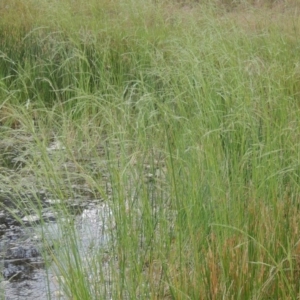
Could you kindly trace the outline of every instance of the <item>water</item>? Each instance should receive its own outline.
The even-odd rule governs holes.
[[[67,225],[70,231],[70,226],[74,226],[74,231],[78,245],[78,251],[87,261],[89,252],[92,256],[92,249],[99,251],[107,246],[109,242],[109,233],[113,228],[112,212],[107,204],[101,204],[84,209],[81,214],[74,218],[74,222],[70,225],[69,220],[62,220],[62,224],[59,225],[54,222],[49,222],[42,227],[38,226],[30,228],[31,236],[32,240],[38,239],[42,236],[47,240],[55,242],[58,252],[60,247],[64,247],[65,235],[63,222],[68,223]],[[55,271],[55,267],[52,263],[46,270],[43,263],[42,265],[30,266],[26,272],[27,279],[17,280],[11,279],[2,281],[1,288],[3,292],[2,299],[9,300],[13,300],[17,299],[28,300],[37,299],[41,300],[52,299],[66,299],[63,294],[59,285],[59,273]]]

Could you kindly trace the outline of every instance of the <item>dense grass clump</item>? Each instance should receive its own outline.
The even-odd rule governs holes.
[[[0,170],[2,191],[12,189],[20,195],[24,189],[45,189],[62,201],[74,196],[74,184],[84,184],[92,198],[99,198],[111,209],[108,245],[82,250],[76,230],[64,222],[68,210],[62,204],[59,228],[68,233],[63,243],[58,243],[53,254],[53,261],[65,294],[70,299],[191,299],[298,299],[300,291],[299,278],[300,256],[299,232],[300,152],[300,30],[299,5],[297,1],[129,1],[125,0],[103,1],[45,1],[3,0],[0,4],[0,132],[2,141],[7,141],[6,152],[13,145],[23,163],[8,180],[11,170],[4,163]],[[49,154],[48,146],[58,140],[63,150]],[[14,139],[23,141],[21,146]]]

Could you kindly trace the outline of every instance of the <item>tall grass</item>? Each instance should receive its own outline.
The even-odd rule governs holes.
[[[63,200],[74,196],[74,184],[85,184],[93,197],[102,199],[112,210],[108,218],[109,242],[104,246],[82,250],[81,241],[73,225],[62,218],[58,223],[66,238],[58,243],[52,256],[65,295],[71,299],[295,299],[299,296],[299,165],[299,111],[300,91],[299,40],[300,26],[297,2],[265,2],[266,7],[252,5],[245,1],[218,1],[207,3],[132,1],[38,1],[1,1],[0,14],[1,55],[0,59],[1,137],[7,140],[31,137],[20,145],[13,144],[24,164],[13,177],[7,167],[1,167],[1,189],[9,190],[13,186],[15,191],[47,189],[54,196]],[[50,153],[46,149],[53,140],[58,140],[65,148]],[[64,215],[69,213],[65,207],[60,207]],[[288,4],[293,5],[293,11],[289,10]]]

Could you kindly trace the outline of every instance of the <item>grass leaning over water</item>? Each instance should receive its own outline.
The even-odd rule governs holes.
[[[240,5],[231,6],[229,1],[215,1],[213,6],[206,4],[138,1],[82,2],[29,1],[16,0],[0,3],[0,28],[1,42],[0,65],[1,137],[3,145],[0,188],[20,195],[29,190],[34,194],[41,189],[49,191],[54,197],[64,200],[75,197],[74,185],[85,185],[92,198],[102,199],[111,209],[108,232],[111,241],[104,247],[81,249],[79,237],[71,222],[65,225],[67,209],[63,204],[59,209],[64,217],[58,222],[60,230],[66,233],[64,240],[58,242],[52,255],[65,294],[71,299],[296,299],[299,295],[300,240],[299,231],[299,161],[300,41],[299,5],[295,2],[266,2],[260,8],[242,1]],[[17,153],[15,172],[6,163],[12,152]],[[49,145],[58,140],[63,147],[49,153]],[[31,209],[39,210],[33,202]]]

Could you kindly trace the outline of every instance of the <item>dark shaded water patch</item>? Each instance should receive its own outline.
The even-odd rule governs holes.
[[[65,299],[59,289],[58,285],[55,281],[55,277],[51,273],[47,273],[45,269],[39,268],[30,271],[30,278],[23,280],[17,281],[10,281],[6,280],[1,282],[1,288],[3,291],[3,295],[5,298],[5,300],[16,300],[51,299]]]

